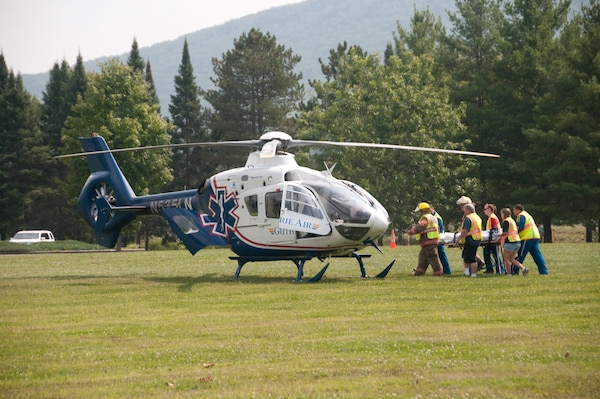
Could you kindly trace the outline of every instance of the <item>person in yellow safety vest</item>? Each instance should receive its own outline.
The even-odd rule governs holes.
[[[473,204],[471,205],[475,206],[475,204],[471,199],[471,198],[466,196],[462,196],[457,200],[456,204],[460,206],[462,212],[463,211],[464,213],[464,208],[463,210],[464,205],[469,204]],[[476,255],[476,259],[478,266],[478,270],[482,269],[485,265],[485,261],[478,255]],[[464,220],[464,214],[463,216],[463,222]]]
[[[510,208],[503,208],[500,213],[503,221],[502,224],[502,233],[500,238],[503,251],[503,256],[505,265],[506,275],[512,275],[513,265],[522,271],[524,276],[528,274],[529,270],[522,265],[516,258],[521,245],[521,239],[518,232],[517,224],[511,216],[512,214]]]
[[[502,274],[503,270],[500,252],[497,242],[492,242],[492,232],[499,232],[500,228],[500,221],[496,214],[497,209],[495,205],[491,203],[486,203],[484,206],[484,213],[487,217],[485,230],[489,231],[489,242],[485,241],[483,244],[483,252],[486,269],[485,273],[492,274],[495,272],[498,274]]]
[[[426,202],[420,202],[414,211],[420,213],[420,218],[417,224],[412,228],[407,231],[407,233],[415,235],[420,244],[421,248],[418,259],[418,264],[414,271],[414,275],[424,275],[430,263],[432,265],[434,277],[444,275],[439,257],[437,244],[440,236],[439,234],[437,218],[431,214],[430,205]]]
[[[477,277],[478,262],[477,261],[477,250],[481,242],[482,236],[482,220],[475,212],[475,206],[471,203],[462,206],[463,211],[465,216],[460,230],[459,243],[463,245],[462,257],[464,264],[464,272],[466,276]]]
[[[548,272],[545,260],[539,248],[540,234],[534,219],[529,213],[525,211],[523,205],[519,204],[515,204],[513,207],[513,211],[515,215],[515,219],[521,240],[522,244],[518,254],[517,259],[520,263],[523,263],[525,258],[528,253],[531,253],[532,257],[538,268],[539,274],[546,275],[549,273]]]

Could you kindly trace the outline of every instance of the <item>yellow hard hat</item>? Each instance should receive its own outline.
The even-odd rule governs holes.
[[[418,212],[423,211],[430,210],[430,205],[426,202],[422,202],[418,204],[414,211],[414,212]]]

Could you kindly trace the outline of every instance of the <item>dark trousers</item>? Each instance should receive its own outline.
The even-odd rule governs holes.
[[[502,263],[499,246],[494,244],[488,244],[484,246],[483,251],[486,268],[486,272],[490,273],[494,273],[494,269],[497,274],[501,274],[503,270]]]

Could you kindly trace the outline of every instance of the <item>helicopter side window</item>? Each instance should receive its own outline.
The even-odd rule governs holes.
[[[267,218],[278,218],[280,217],[282,198],[283,194],[280,190],[279,192],[270,192],[265,194],[266,214]]]
[[[252,216],[258,216],[258,196],[256,195],[249,195],[251,196],[247,196],[244,198],[245,204],[249,214]]]

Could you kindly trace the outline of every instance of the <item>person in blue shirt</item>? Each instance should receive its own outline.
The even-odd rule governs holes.
[[[438,255],[443,269],[443,273],[448,275],[452,273],[451,269],[447,255],[445,251],[445,246],[439,242],[438,247]],[[438,222],[438,229],[440,234],[444,233],[445,231],[443,219],[439,213],[435,210],[433,205],[430,205],[431,214],[437,218]]]
[[[454,239],[459,238],[458,242],[463,246],[462,256],[464,261],[465,274],[466,276],[477,277],[478,266],[477,257],[477,250],[481,242],[482,236],[482,222],[480,217],[475,212],[475,206],[472,204],[466,204],[462,206],[464,214],[462,225],[460,231],[460,235]]]

